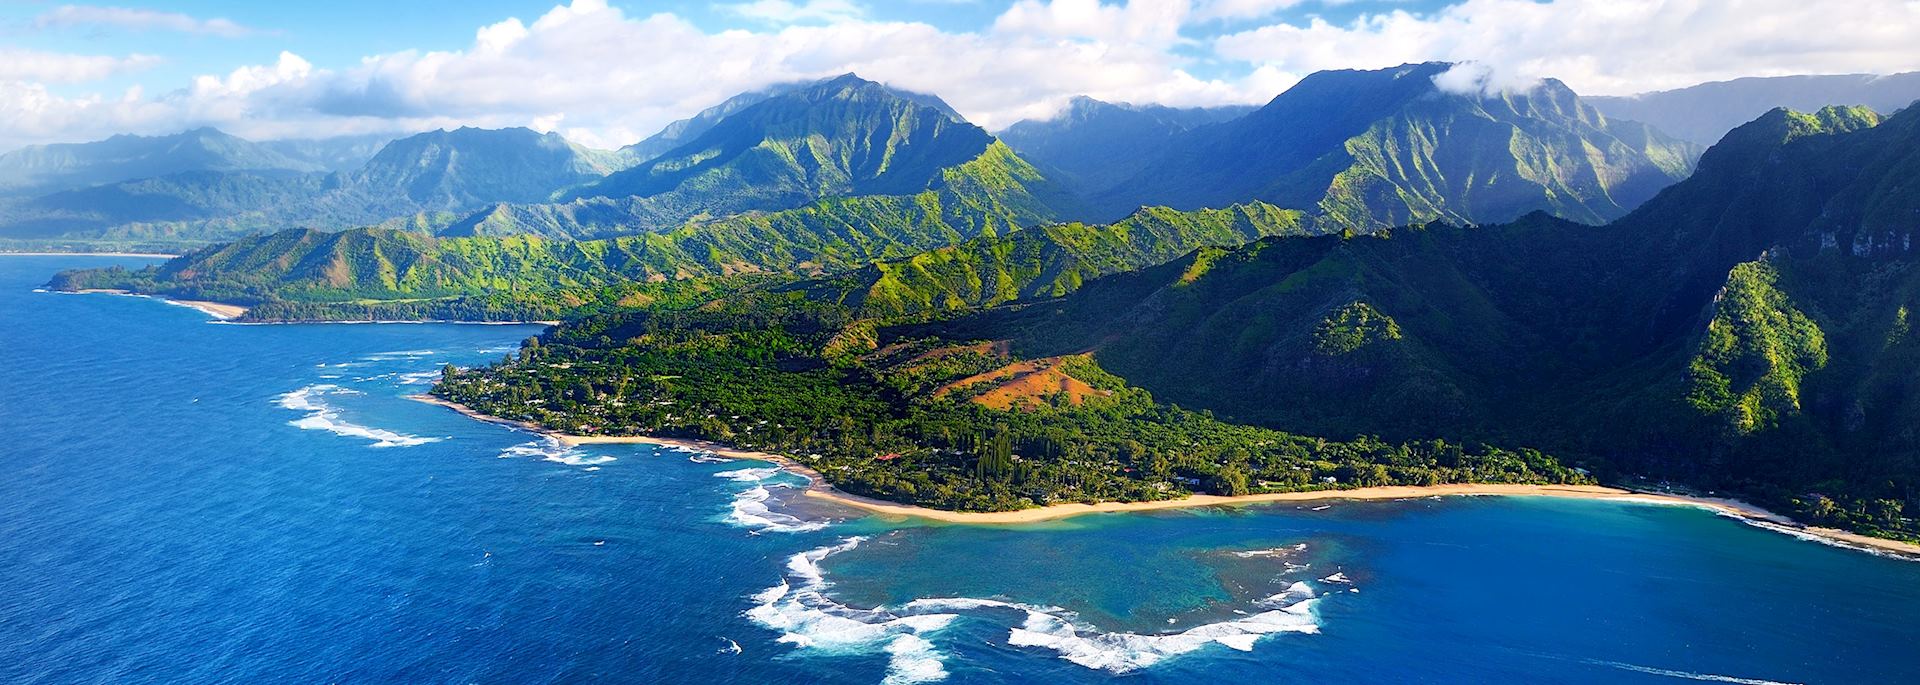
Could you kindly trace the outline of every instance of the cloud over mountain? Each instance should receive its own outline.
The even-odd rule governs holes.
[[[851,71],[899,87],[944,95],[968,119],[991,129],[1058,112],[1074,96],[1177,106],[1264,103],[1312,70],[1375,67],[1431,60],[1472,61],[1485,71],[1475,82],[1508,83],[1553,75],[1583,94],[1625,93],[1748,75],[1920,69],[1920,3],[1909,0],[1861,0],[1845,3],[1757,0],[1737,4],[1706,0],[1465,0],[1427,12],[1406,4],[1350,4],[1341,0],[1014,0],[973,28],[900,19],[854,0],[743,1],[712,10],[723,26],[668,12],[625,11],[600,0],[574,0],[528,20],[511,18],[476,28],[472,42],[457,49],[412,49],[369,55],[349,64],[331,63],[288,51],[268,63],[195,78],[181,87],[158,82],[112,94],[67,87],[135,71],[160,57],[24,53],[0,70],[0,146],[93,139],[120,132],[164,133],[207,124],[256,138],[415,130],[446,126],[531,126],[603,148],[634,142],[666,124],[744,90]],[[100,22],[224,35],[253,30],[228,22],[146,11],[72,6],[47,12],[48,22]]]

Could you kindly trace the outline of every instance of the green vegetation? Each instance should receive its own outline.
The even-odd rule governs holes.
[[[1912,249],[1920,198],[1906,181],[1920,172],[1920,111],[1879,119],[1863,109],[1832,108],[1808,116],[1778,110],[1734,132],[1702,158],[1699,171],[1622,220],[1597,228],[1536,214],[1502,226],[1415,226],[1368,236],[1270,239],[1097,280],[1060,300],[989,311],[919,327],[920,334],[1011,339],[1016,352],[1040,357],[1091,350],[1101,366],[1168,401],[1213,410],[1233,420],[1326,435],[1372,434],[1403,441],[1433,436],[1533,445],[1594,464],[1611,480],[1645,475],[1743,495],[1811,520],[1896,537],[1920,536],[1914,520],[1887,514],[1920,508],[1920,386],[1909,321],[1920,295]]]
[[[566,198],[630,198],[630,213],[649,217],[652,226],[675,226],[691,218],[785,209],[833,196],[912,195],[941,180],[943,171],[979,158],[995,140],[982,129],[966,122],[936,98],[898,91],[850,74],[784,90],[720,119],[707,130],[654,159],[567,192]]]
[[[1144,208],[1124,220],[1102,226],[1077,223],[1050,224],[1001,236],[985,236],[954,246],[927,251],[905,259],[882,262],[839,275],[805,283],[809,297],[844,304],[870,317],[904,317],[934,312],[955,311],[1065,295],[1098,277],[1164,263],[1200,247],[1238,245],[1266,236],[1303,234],[1301,213],[1254,202],[1222,210],[1176,211],[1161,207]]]
[[[1185,208],[1259,200],[1285,207],[1308,209],[1317,232],[1375,231],[1435,221],[1466,224],[1510,221],[1535,210],[1594,225],[1617,218],[1691,172],[1699,148],[1634,122],[1607,120],[1559,81],[1549,79],[1524,92],[1456,93],[1439,89],[1434,80],[1453,65],[1431,62],[1374,71],[1326,71],[1311,75],[1261,109],[1231,122],[1186,133],[1135,176],[1096,197],[1100,207],[1115,214],[1146,203]]]
[[[789,296],[761,295],[694,310],[643,312],[591,317],[553,329],[496,366],[452,371],[433,393],[493,415],[535,422],[570,432],[615,435],[640,433],[703,438],[794,455],[849,492],[948,509],[998,511],[1065,501],[1150,500],[1180,497],[1197,490],[1227,494],[1452,482],[1580,483],[1589,480],[1544,454],[1428,440],[1393,444],[1370,438],[1334,442],[1216,420],[1208,414],[1160,404],[1083,357],[1054,367],[1098,391],[1077,404],[1044,387],[1025,387],[1014,376],[994,390],[1026,392],[1035,400],[1019,410],[996,410],[974,401],[986,388],[941,393],[939,388],[1021,362],[990,343],[895,338],[881,330],[884,345],[860,332],[867,345],[836,344],[860,326],[841,309]]]
[[[976,169],[1024,171],[1011,157],[961,166],[968,188],[998,184],[1015,192],[962,195],[956,190],[928,191],[912,198],[870,197],[823,200],[801,209],[693,225],[668,233],[582,242],[526,236],[441,238],[404,230],[290,231],[209,248],[144,271],[102,270],[64,273],[51,284],[56,289],[109,288],[252,305],[251,319],[396,320],[412,318],[502,320],[555,319],[572,312],[623,307],[657,307],[686,301],[672,293],[721,293],[793,283],[796,271],[827,271],[841,274],[796,284],[809,298],[845,304],[868,316],[904,316],[1063,295],[1092,278],[1169,261],[1200,245],[1237,245],[1261,236],[1298,233],[1298,214],[1261,204],[1184,213],[1152,207],[1113,225],[1053,224],[1010,233],[1018,215],[1005,200],[1026,198],[1016,177]]]
[[[1781,415],[1793,415],[1801,411],[1801,385],[1808,374],[1825,366],[1829,359],[1824,333],[1807,315],[1793,307],[1788,296],[1776,287],[1777,273],[1769,262],[1748,262],[1735,267],[1715,305],[1715,311],[1688,370],[1687,400],[1698,413],[1719,417],[1733,434],[1746,435],[1778,427]]]
[[[1065,110],[1048,120],[1022,120],[1002,131],[999,137],[1022,155],[1081,192],[1105,190],[1137,174],[1179,141],[1181,133],[1210,124],[1225,122],[1245,115],[1256,108],[1246,105],[1187,108],[1105,102],[1082,96],[1070,100]]]

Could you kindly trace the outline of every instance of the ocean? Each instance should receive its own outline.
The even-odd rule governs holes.
[[[642,445],[565,447],[405,398],[426,389],[442,364],[475,365],[506,354],[538,327],[423,324],[230,325],[152,298],[34,292],[58,269],[153,260],[110,257],[0,255],[0,683],[571,683],[575,682],[998,683],[1038,682],[1559,683],[1920,683],[1920,564],[1802,541],[1695,508],[1581,500],[1483,497],[1105,514],[1024,526],[980,527],[884,521],[793,499],[799,479],[761,465]]]

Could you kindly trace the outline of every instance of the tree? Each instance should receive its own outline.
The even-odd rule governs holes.
[[[1003,481],[1013,472],[1012,449],[1012,439],[1005,426],[995,426],[994,434],[985,442],[976,462],[976,476],[982,480]]]
[[[1209,489],[1216,494],[1228,496],[1241,496],[1249,493],[1247,474],[1239,467],[1227,466],[1218,470],[1210,480]]]

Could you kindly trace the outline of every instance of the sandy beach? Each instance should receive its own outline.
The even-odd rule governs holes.
[[[108,294],[141,297],[148,297],[170,303],[195,309],[221,320],[229,320],[239,318],[246,314],[248,308],[237,305],[209,301],[187,300],[180,300],[141,294],[119,289],[83,289],[72,292],[86,294]]]
[[[120,257],[165,258],[175,258],[179,256],[175,254],[123,252],[10,252],[0,251],[0,256],[97,256]]]
[[[530,423],[490,416],[454,402],[423,394],[407,396],[411,399],[448,408],[472,418],[543,435],[570,445],[599,444],[651,444],[696,450],[727,458],[767,461],[809,478],[812,484],[803,495],[888,517],[915,518],[957,524],[986,525],[1013,525],[1049,521],[1090,514],[1137,512],[1209,506],[1241,506],[1281,503],[1398,500],[1450,496],[1552,497],[1616,501],[1703,508],[1774,531],[1846,548],[1920,559],[1920,545],[1797,523],[1788,517],[1739,500],[1636,491],[1604,486],[1577,485],[1451,484],[1431,486],[1394,486],[1228,496],[1200,494],[1172,500],[1137,502],[1066,503],[1006,512],[957,512],[897,503],[844,492],[832,487],[820,473],[784,455],[735,448],[709,441],[648,436],[581,436],[555,432]]]

